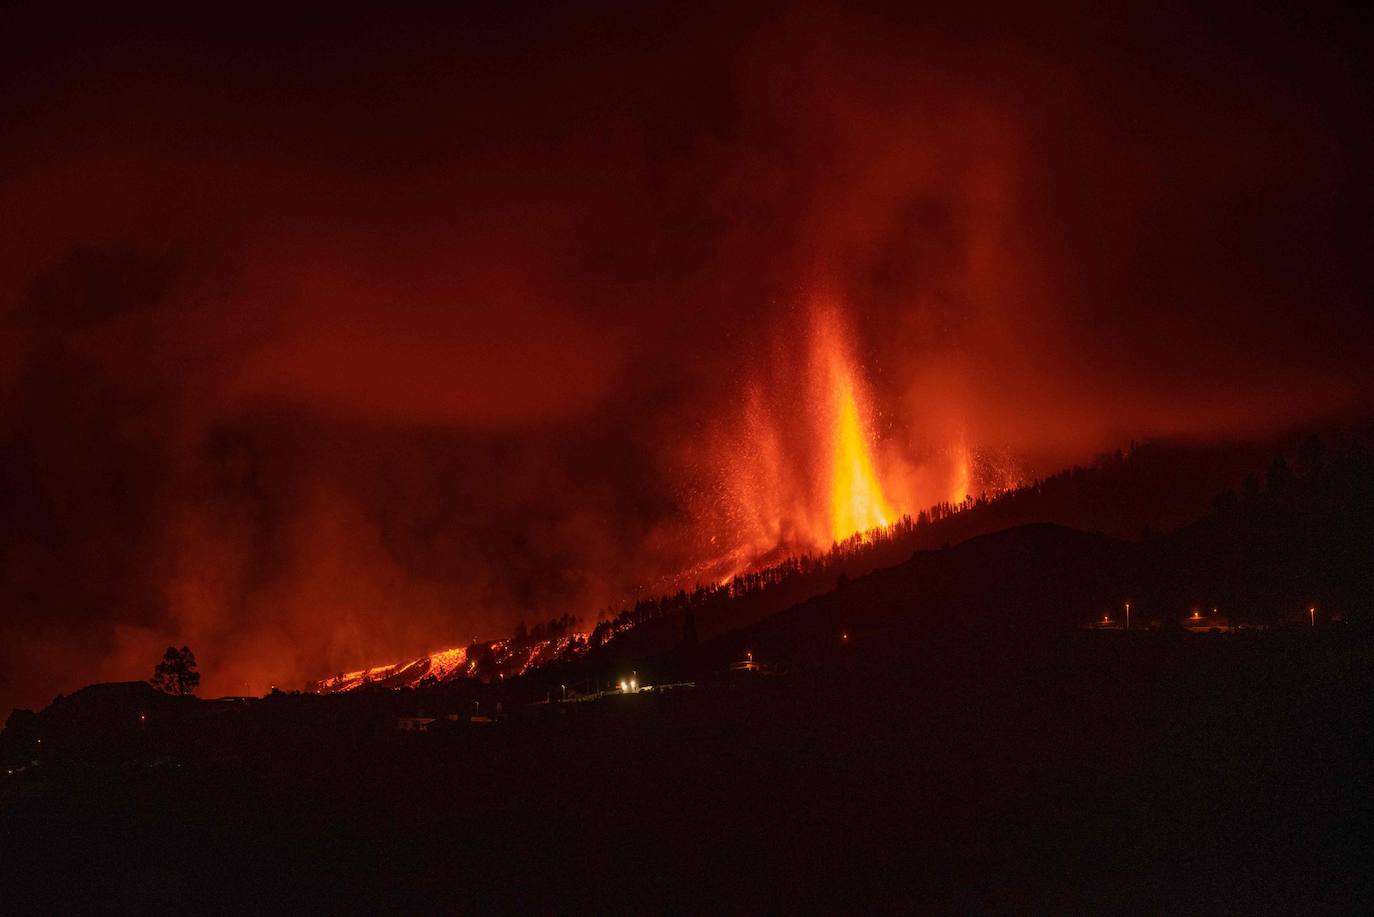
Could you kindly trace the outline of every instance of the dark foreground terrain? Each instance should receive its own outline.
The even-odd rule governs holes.
[[[1371,906],[1373,641],[1362,627],[1337,625],[1229,634],[1062,632],[1037,640],[972,631],[925,638],[877,635],[854,641],[834,664],[777,675],[746,674],[689,690],[527,708],[504,722],[415,735],[337,730],[324,718],[255,732],[233,743],[242,753],[49,768],[8,778],[0,820],[5,912],[690,912],[694,913],[1066,911],[1368,913]]]
[[[828,590],[698,642],[690,602],[571,659],[514,678],[456,679],[404,688],[207,701],[158,694],[145,682],[90,686],[37,712],[15,711],[0,738],[0,759],[20,770],[0,781],[0,909],[7,912],[588,913],[1374,913],[1374,462],[1355,446],[1330,463],[1313,456],[1301,478],[1276,459],[1265,482],[1218,495],[1214,513],[1168,535],[1129,542],[1051,525],[1026,525],[926,551],[852,580],[842,569]],[[630,677],[657,690],[558,703]],[[1089,620],[1112,626],[1131,600],[1138,630],[1082,629]],[[768,671],[730,671],[751,657]]]

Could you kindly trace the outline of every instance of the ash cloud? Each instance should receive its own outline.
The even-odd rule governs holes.
[[[651,13],[635,5],[588,11],[393,11],[317,21],[241,9],[230,22],[89,20],[77,31],[35,13],[8,33],[0,67],[8,112],[0,129],[0,487],[5,515],[0,595],[0,704],[38,704],[95,678],[144,677],[167,643],[190,643],[204,664],[206,694],[255,691],[507,631],[520,617],[584,614],[660,588],[713,553],[723,508],[709,445],[746,412],[749,388],[775,375],[767,357],[802,332],[804,305],[819,289],[842,300],[877,408],[882,451],[918,465],[959,438],[1045,466],[1148,435],[1225,436],[1368,411],[1371,344],[1367,262],[1369,76],[1360,24],[1334,12],[942,12],[914,14],[824,6]]]

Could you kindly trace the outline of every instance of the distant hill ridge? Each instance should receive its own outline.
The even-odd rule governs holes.
[[[644,600],[600,620],[589,633],[578,633],[572,618],[555,619],[509,637],[446,650],[395,665],[343,673],[310,686],[316,691],[350,690],[368,682],[386,687],[416,686],[423,681],[465,677],[486,680],[508,678],[615,643],[621,651],[639,654],[667,649],[681,637],[682,620],[690,609],[696,632],[704,640],[747,625],[833,588],[841,577],[852,579],[903,562],[914,552],[958,544],[986,534],[1023,525],[1047,523],[1133,540],[1172,530],[1205,516],[1218,494],[1263,470],[1277,452],[1293,451],[1302,438],[1295,433],[1267,440],[1212,443],[1153,441],[1100,456],[1088,466],[1075,466],[1007,492],[968,499],[960,504],[940,503],[883,529],[857,534],[820,554],[804,554],[736,576],[725,584],[712,584]]]

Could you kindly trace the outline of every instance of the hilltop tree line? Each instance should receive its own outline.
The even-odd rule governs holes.
[[[699,628],[710,621],[735,625],[759,618],[843,584],[846,580],[905,561],[915,551],[940,549],[973,536],[1029,523],[1047,521],[1149,542],[1157,525],[1182,524],[1207,505],[1207,494],[1179,493],[1173,503],[1194,507],[1191,516],[1173,519],[1161,515],[1159,504],[1177,485],[1179,464],[1190,461],[1186,453],[1180,458],[1178,446],[1133,443],[1129,448],[1099,455],[1089,466],[1077,465],[1010,490],[968,497],[960,502],[942,501],[882,528],[856,534],[833,544],[828,551],[796,555],[763,568],[742,573],[721,584],[700,584],[692,589],[641,600],[599,620],[586,640],[574,639],[559,654],[565,658],[579,657],[651,622],[672,622],[679,639],[695,641]],[[1296,470],[1283,455],[1274,458],[1263,475],[1248,474],[1237,489],[1227,487],[1210,500],[1218,514],[1233,512],[1289,493],[1297,482],[1338,471],[1345,476],[1367,474],[1367,455],[1358,440],[1333,459],[1318,436],[1312,435],[1296,449]],[[467,649],[478,677],[495,677],[544,641],[553,641],[572,632],[580,621],[569,614],[529,626],[522,621],[507,641],[473,644]],[[1133,519],[1139,524],[1131,531],[1125,531]]]
[[[1159,500],[1159,488],[1168,486],[1176,458],[1164,447],[1132,444],[1130,449],[1100,455],[1090,467],[1075,466],[1017,488],[968,498],[959,503],[940,502],[913,516],[906,515],[889,526],[854,535],[836,543],[825,553],[798,555],[762,569],[739,574],[724,584],[699,585],[694,589],[642,600],[598,622],[588,641],[588,648],[600,647],[626,631],[665,617],[683,621],[695,635],[702,613],[746,604],[762,615],[833,588],[849,579],[903,561],[915,551],[937,549],[972,536],[1032,522],[1054,521],[1091,530],[1097,528],[1089,514],[1108,515],[1113,507],[1149,518],[1150,502]],[[1289,494],[1299,480],[1314,480],[1323,475],[1338,475],[1344,484],[1369,478],[1368,453],[1356,439],[1332,461],[1322,440],[1312,434],[1297,447],[1297,471],[1282,454],[1273,459],[1262,479],[1251,473],[1242,481],[1240,492],[1227,488],[1213,498],[1213,507],[1221,513]],[[1139,540],[1150,540],[1154,530],[1148,521],[1137,530]]]

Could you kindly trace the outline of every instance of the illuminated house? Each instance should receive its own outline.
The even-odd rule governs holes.
[[[737,661],[731,664],[729,670],[731,672],[759,672],[764,670],[762,664],[755,662],[753,658],[752,652],[748,652],[745,659]]]
[[[1236,629],[1226,616],[1214,614],[1207,614],[1195,609],[1191,614],[1185,617],[1181,622],[1184,628],[1194,633],[1222,633],[1231,632]]]

